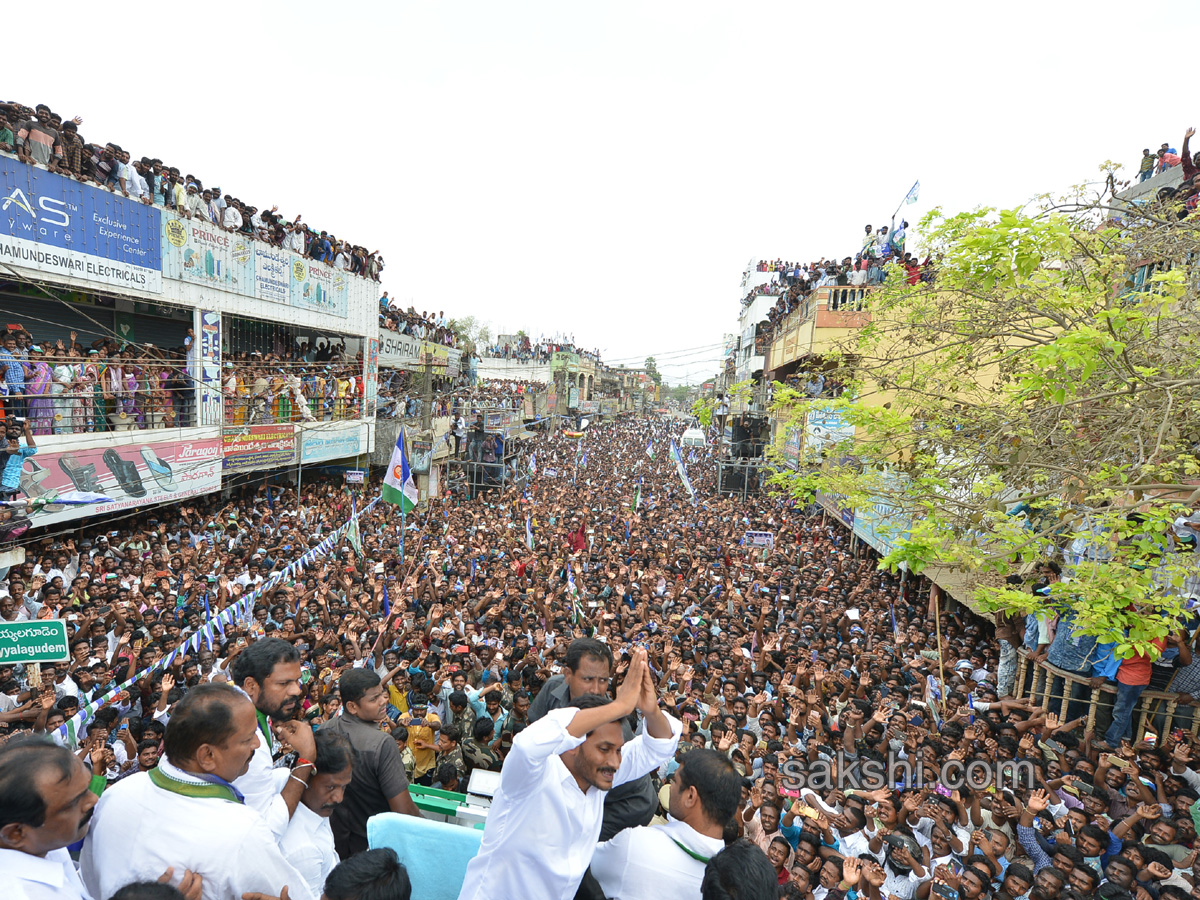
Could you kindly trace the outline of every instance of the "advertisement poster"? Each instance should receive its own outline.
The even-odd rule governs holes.
[[[56,505],[51,502],[30,516],[34,527],[185,499],[219,490],[221,485],[222,453],[220,439],[182,440],[158,437],[153,431],[144,431],[138,443],[113,445],[124,433],[115,433],[113,442],[107,445],[61,452],[40,452],[24,461],[22,484],[31,483],[37,487],[32,495],[22,490],[24,496],[71,499],[100,497],[97,502],[77,505]]]
[[[814,409],[808,413],[805,430],[805,456],[819,455],[842,441],[853,439],[855,432],[854,425],[846,421],[837,410],[826,410]]]
[[[212,223],[195,219],[185,220],[170,212],[163,212],[162,236],[163,256],[163,275],[168,278],[197,283],[245,296],[254,296],[255,253],[253,243],[248,236],[224,231]]]
[[[267,424],[225,429],[222,434],[222,449],[225,470],[247,470],[295,464],[296,460],[296,439],[294,427],[289,424]]]
[[[254,257],[255,275],[255,296],[259,299],[273,303],[288,304],[290,295],[288,275],[291,259],[290,252],[260,244],[255,249]]]
[[[366,451],[365,427],[358,423],[344,428],[330,429],[330,422],[304,430],[301,443],[301,461],[305,464],[360,455]]]
[[[22,163],[10,156],[0,156],[0,262],[20,268],[157,293],[162,290],[161,210],[111,192]]]
[[[788,432],[781,451],[782,459],[787,466],[794,470],[798,469],[801,451],[801,444],[804,431],[797,427],[792,427]]]
[[[348,317],[349,273],[321,263],[316,263],[296,256],[291,263],[290,299],[292,306],[319,311],[343,318]]]
[[[208,310],[200,310],[199,357],[199,369],[201,376],[200,425],[219,425],[221,421],[221,379],[220,375],[221,341],[221,317],[219,312]]]
[[[369,338],[367,348],[367,352],[364,362],[364,376],[366,407],[368,416],[374,414],[376,407],[379,363],[380,355],[380,341],[376,338]]]

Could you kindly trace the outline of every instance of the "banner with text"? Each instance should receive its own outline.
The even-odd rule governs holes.
[[[222,434],[222,450],[225,470],[244,470],[259,469],[292,464],[296,462],[296,439],[294,427],[289,424],[267,424],[225,429]]]
[[[70,505],[50,503],[31,512],[31,520],[35,527],[174,501],[219,490],[221,485],[222,451],[220,439],[180,440],[157,436],[152,432],[142,432],[137,444],[120,444],[122,432],[116,432],[107,444],[61,452],[39,452],[34,460],[28,460],[24,464],[28,471],[33,461],[47,474],[40,484],[42,492],[69,499],[76,493],[99,495],[108,498],[105,502]]]
[[[159,210],[112,192],[53,173],[0,154],[0,261],[19,268],[158,293],[162,291],[162,260]]]
[[[334,423],[324,423],[304,429],[301,440],[301,461],[305,464],[360,455],[368,451],[368,443],[366,439],[366,426],[361,423],[338,423],[337,427],[331,428]]]
[[[201,374],[200,411],[200,425],[219,425],[221,421],[221,382],[220,375],[221,343],[221,314],[211,310],[199,310],[200,327],[199,342],[199,370]]]

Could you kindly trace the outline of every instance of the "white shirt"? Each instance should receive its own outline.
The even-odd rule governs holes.
[[[585,738],[572,736],[566,729],[578,711],[574,706],[552,710],[517,736],[501,774],[501,782],[492,802],[479,853],[469,862],[458,900],[488,900],[519,897],[523,900],[572,900],[593,856],[602,823],[605,792],[591,786],[585,794],[559,756],[581,745]],[[657,740],[642,731],[623,747],[621,763],[614,777],[614,787],[636,779],[667,762],[675,753],[682,730],[681,722],[667,715],[673,737]]]
[[[0,896],[8,900],[92,900],[81,880],[67,849],[61,848],[47,853],[44,858],[13,850],[0,850]]]
[[[329,819],[319,815],[300,802],[280,843],[283,854],[304,879],[314,896],[321,897],[326,878],[339,861],[334,845],[334,840]]]
[[[682,821],[669,819],[664,825],[628,828],[596,847],[591,864],[591,871],[608,900],[640,900],[648,897],[657,900],[695,900],[699,897],[706,864],[691,856],[678,846],[675,841],[702,857],[711,858],[724,848],[723,839],[704,836]]]
[[[174,867],[176,886],[186,868],[198,873],[203,879],[202,900],[240,900],[244,892],[260,892],[275,897],[285,883],[294,900],[317,900],[294,867],[287,862],[261,816],[247,805],[219,799],[187,797],[156,786],[147,773],[136,773],[108,788],[95,808],[95,814],[81,854],[80,867],[85,885],[94,898],[108,898],[125,884],[140,880],[157,880],[168,867]],[[165,756],[158,766],[164,773],[180,781],[203,784],[199,779],[174,767]]]
[[[238,210],[231,206],[226,206],[223,212],[222,224],[227,228],[238,229],[242,226],[243,222],[242,216]]]
[[[244,794],[246,805],[255,810],[264,820],[277,841],[281,840],[288,828],[289,822],[286,803],[280,794],[290,774],[287,768],[275,769],[271,749],[261,737],[246,773],[233,782],[234,786]]]

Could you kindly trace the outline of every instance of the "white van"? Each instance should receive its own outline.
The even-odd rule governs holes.
[[[682,435],[680,442],[680,447],[702,447],[706,446],[706,440],[704,432],[698,428],[688,428]]]

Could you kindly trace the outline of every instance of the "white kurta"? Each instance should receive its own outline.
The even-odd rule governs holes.
[[[286,803],[281,796],[281,781],[274,769],[272,752],[267,742],[260,734],[260,740],[246,773],[232,783],[244,796],[246,805],[260,814],[278,842],[287,830],[289,819]],[[283,774],[282,783],[286,785],[286,770],[280,770]]]
[[[590,786],[585,794],[558,755],[581,745],[585,739],[571,736],[566,729],[578,710],[570,706],[552,710],[517,736],[501,774],[501,783],[494,797],[478,855],[469,862],[459,900],[494,900],[498,898],[521,898],[525,900],[572,900],[592,858],[601,826],[606,792]],[[657,740],[642,732],[624,745],[621,763],[614,778],[614,787],[639,778],[667,762],[674,754],[682,729],[681,723],[668,715],[673,737]]]
[[[608,900],[638,900],[649,897],[655,900],[694,900],[699,897],[706,864],[691,856],[677,845],[676,841],[701,857],[710,858],[724,849],[724,840],[701,834],[681,820],[669,819],[666,824],[625,829],[608,841],[597,845],[592,859],[591,871]]]
[[[147,773],[138,773],[108,788],[99,801],[80,859],[83,882],[94,898],[108,898],[124,885],[136,880],[156,880],[169,867],[174,867],[176,885],[187,868],[203,877],[203,900],[240,900],[244,892],[260,892],[275,897],[286,884],[293,900],[317,900],[297,871],[284,858],[277,843],[261,816],[247,805],[219,799],[186,797],[155,786]],[[176,779],[204,783],[175,767],[165,757],[159,762],[164,772]]]
[[[284,856],[297,870],[304,879],[314,896],[321,897],[326,877],[339,862],[329,818],[320,816],[302,803],[299,803],[280,844]]]
[[[12,850],[0,850],[0,896],[6,900],[93,900],[85,888],[66,848],[52,850],[43,858]]]

